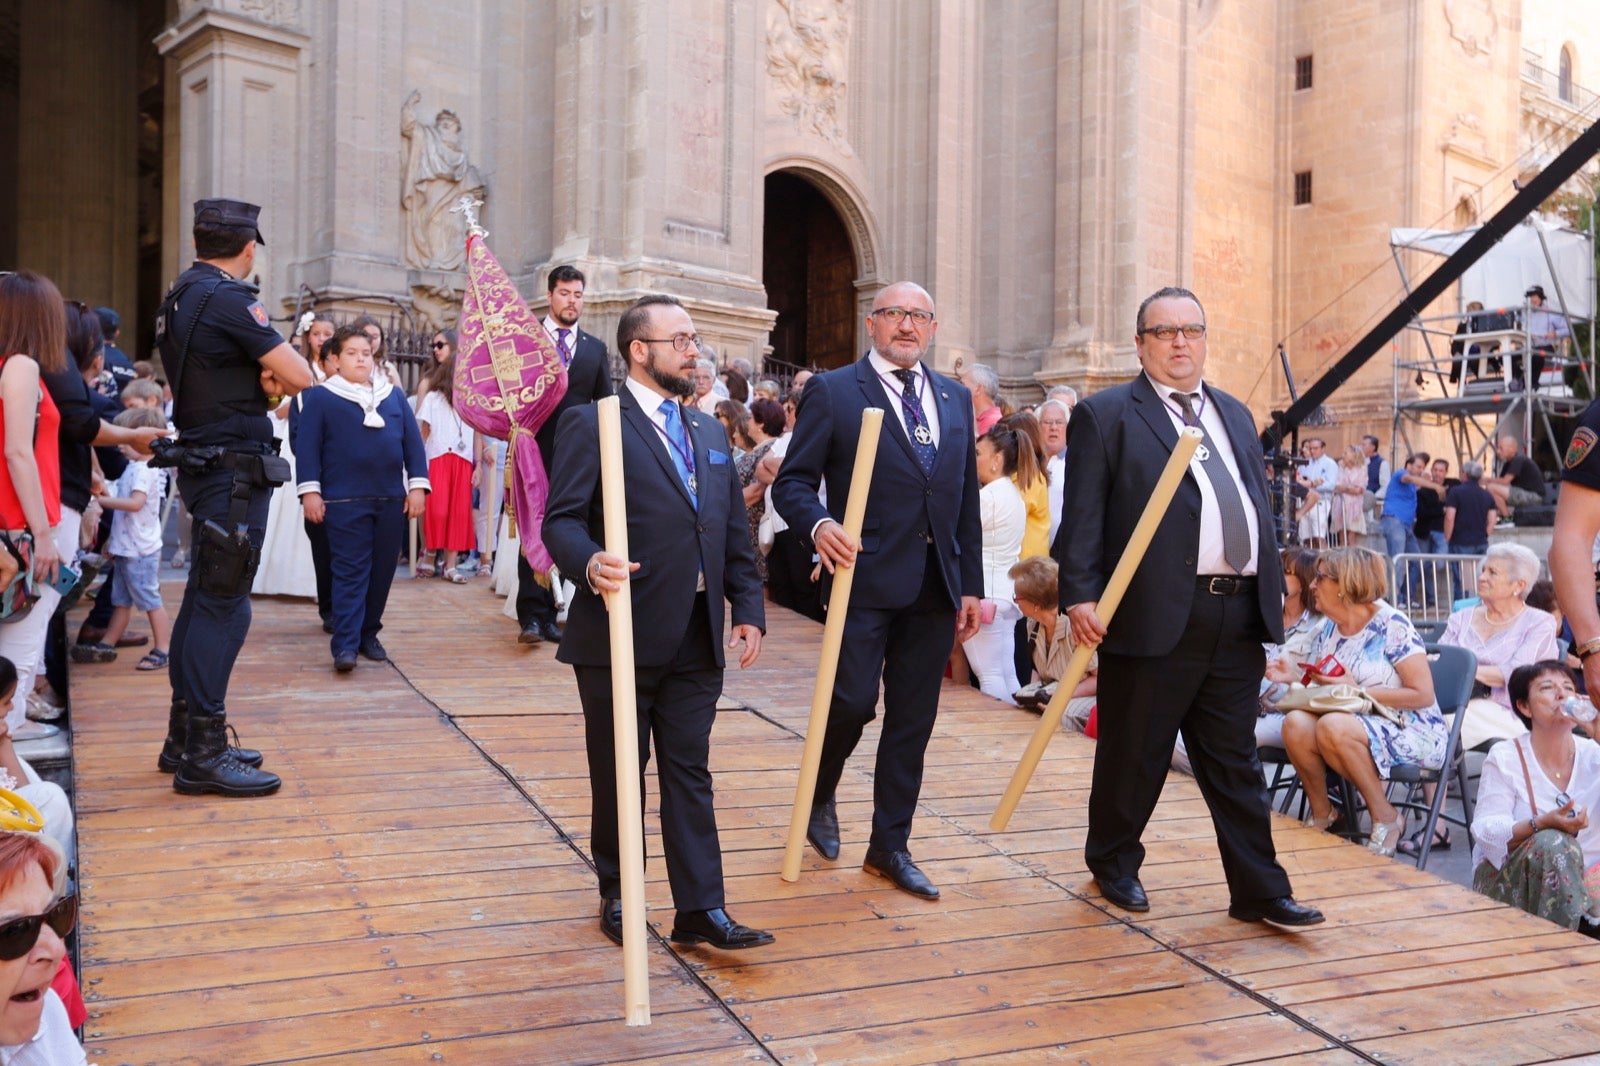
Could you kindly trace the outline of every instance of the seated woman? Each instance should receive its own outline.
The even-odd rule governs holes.
[[[383,376],[375,375],[369,342],[361,327],[349,326],[338,329],[327,344],[336,361],[334,376],[308,392],[296,417],[298,488],[306,520],[327,525],[331,555],[333,632],[331,647],[336,671],[346,673],[355,668],[357,653],[381,662],[387,655],[377,636],[404,534],[405,520],[422,516],[429,487],[426,453],[416,420],[402,393]]]
[[[1017,694],[1017,702],[1039,712],[1053,695],[1075,649],[1068,624],[1063,624],[1059,611],[1058,564],[1046,556],[1035,555],[1021,559],[1008,570],[1014,589],[1014,601],[1026,620],[1033,667],[1039,678],[1039,687],[1030,699],[1023,698],[1028,688]],[[1083,731],[1096,702],[1098,657],[1092,655],[1085,676],[1074,688],[1063,718],[1063,724],[1079,732]]]
[[[1290,711],[1283,722],[1284,746],[1303,784],[1310,807],[1308,826],[1330,829],[1339,817],[1328,796],[1326,770],[1332,768],[1361,793],[1372,816],[1372,829],[1367,847],[1381,855],[1393,855],[1403,834],[1404,816],[1387,799],[1384,781],[1397,761],[1437,769],[1445,760],[1448,731],[1438,707],[1423,644],[1408,618],[1381,599],[1388,588],[1383,558],[1365,548],[1339,548],[1322,554],[1313,578],[1316,605],[1326,619],[1315,628],[1305,660],[1319,666],[1308,671],[1286,656],[1271,660],[1265,673],[1269,680],[1286,684],[1305,678],[1311,684],[1357,684],[1382,705],[1402,713],[1403,727],[1381,716]]]
[[[983,693],[1010,704],[1018,687],[1014,657],[1015,623],[1019,616],[1008,571],[1020,558],[1026,522],[1026,505],[1011,476],[1018,468],[1019,442],[1017,432],[998,424],[976,441],[976,459],[982,529],[983,621],[975,634],[967,638],[962,648]]]
[[[1507,682],[1515,714],[1532,730],[1527,736],[1504,740],[1493,747],[1484,761],[1472,824],[1474,843],[1473,888],[1484,895],[1600,939],[1597,901],[1585,885],[1586,869],[1600,859],[1600,828],[1589,816],[1600,800],[1600,746],[1594,742],[1594,721],[1578,723],[1562,711],[1562,700],[1576,695],[1572,672],[1557,660],[1546,660],[1516,668]],[[1573,735],[1574,724],[1590,735],[1582,740]]]
[[[1531,550],[1519,544],[1497,544],[1490,546],[1479,569],[1478,584],[1479,605],[1452,612],[1439,642],[1462,647],[1474,653],[1478,661],[1473,697],[1468,703],[1460,734],[1463,749],[1473,749],[1492,741],[1520,736],[1528,732],[1515,715],[1505,682],[1516,667],[1558,657],[1559,624],[1551,614],[1527,606],[1526,597],[1539,576],[1540,560]]]

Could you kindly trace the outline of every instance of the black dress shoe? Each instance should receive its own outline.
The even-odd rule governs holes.
[[[1267,900],[1230,903],[1229,916],[1239,921],[1263,921],[1280,927],[1299,928],[1324,923],[1325,917],[1319,910],[1296,903],[1290,895]]]
[[[1142,913],[1150,910],[1147,896],[1138,878],[1127,876],[1107,879],[1096,878],[1096,882],[1104,898],[1120,908],[1128,911]]]
[[[323,632],[331,635],[334,631],[334,624],[331,618],[324,618],[321,622]]]
[[[809,818],[806,838],[822,857],[830,861],[837,859],[840,847],[839,830],[834,799],[830,799],[824,803],[814,805]]]
[[[521,627],[517,642],[524,645],[535,645],[543,642],[544,638],[537,623],[530,623]]]
[[[545,642],[559,644],[562,638],[562,631],[553,620],[538,624],[538,632]]]
[[[620,899],[603,897],[601,902],[599,916],[599,926],[601,931],[606,937],[619,946],[623,945],[622,903]]]
[[[704,911],[677,912],[671,936],[672,942],[686,945],[704,943],[723,950],[735,950],[771,944],[775,940],[771,933],[745,926],[733,920],[723,907]]]
[[[881,851],[869,847],[862,867],[866,872],[889,879],[901,890],[925,899],[939,899],[939,890],[915,864],[907,850]]]
[[[361,643],[359,649],[360,654],[367,659],[380,662],[387,661],[386,649],[376,637],[370,637]]]
[[[357,662],[356,652],[346,651],[334,654],[334,669],[340,673],[347,673],[352,671],[356,668]]]

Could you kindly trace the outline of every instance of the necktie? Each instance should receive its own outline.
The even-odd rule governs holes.
[[[669,399],[662,402],[660,410],[664,418],[668,447],[675,467],[692,501],[697,503],[697,481],[693,469],[693,450],[681,419],[679,404]]]
[[[1212,486],[1219,507],[1223,538],[1224,558],[1236,572],[1242,572],[1251,557],[1249,526],[1238,486],[1211,437],[1204,429],[1192,403],[1198,394],[1176,392],[1172,395],[1180,405],[1184,424],[1202,429],[1204,433],[1202,467]]]
[[[901,407],[906,431],[919,464],[925,475],[931,475],[937,456],[936,446],[922,406],[917,386],[916,374],[911,369],[898,369],[893,372],[902,382]]]
[[[557,347],[563,361],[564,365],[570,364],[572,354],[568,339],[571,330],[564,328],[557,329]]]

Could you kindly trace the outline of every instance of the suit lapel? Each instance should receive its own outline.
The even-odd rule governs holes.
[[[967,423],[958,400],[952,398],[947,379],[937,374],[924,364],[926,387],[923,401],[935,404],[939,413],[940,423],[940,436],[935,465],[936,469],[951,457],[959,464],[965,463],[967,449],[972,446],[972,435],[966,432]],[[968,403],[967,414],[972,410]]]
[[[694,471],[697,481],[697,490],[694,500],[697,513],[703,508],[709,481],[709,449],[702,432],[705,416],[698,412],[684,408],[683,415],[691,444],[694,461]],[[723,432],[719,422],[718,431]]]
[[[620,390],[619,403],[625,424],[629,425],[653,456],[684,503],[693,506],[688,493],[667,450],[666,444],[650,416],[639,407],[630,389],[625,386]]]
[[[1141,373],[1133,381],[1131,395],[1139,415],[1170,454],[1178,442],[1178,434],[1169,417],[1164,403],[1145,375]]]
[[[885,398],[888,388],[878,377],[868,358],[864,357],[856,363],[856,376],[865,400],[865,407],[879,407],[885,404]],[[898,396],[889,395],[885,416],[885,421],[892,421],[896,427],[890,434],[898,443],[915,469],[921,468],[905,428],[903,407]]]

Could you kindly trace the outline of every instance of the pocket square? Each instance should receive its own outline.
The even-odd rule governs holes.
[[[708,453],[708,461],[714,465],[726,465],[729,461],[728,454],[713,450]]]

